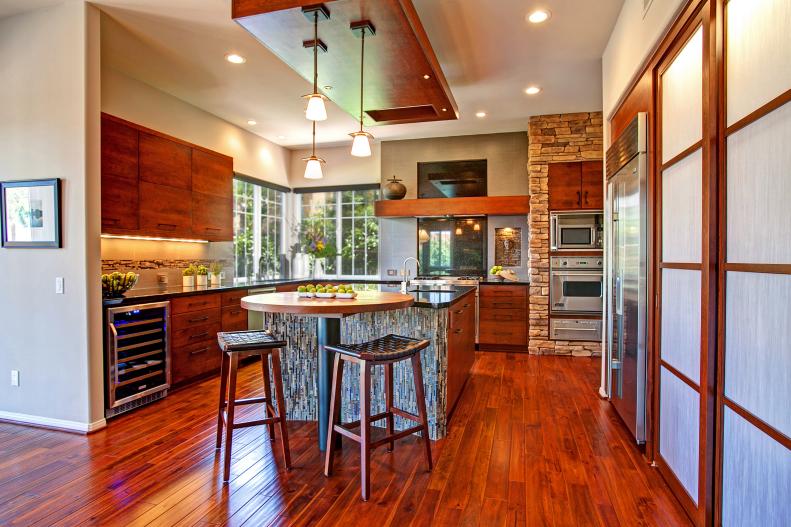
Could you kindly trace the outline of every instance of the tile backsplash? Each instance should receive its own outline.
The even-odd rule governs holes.
[[[157,287],[160,275],[164,275],[170,285],[177,285],[181,283],[182,271],[191,263],[207,265],[219,261],[223,267],[224,278],[231,281],[234,277],[234,261],[233,242],[189,243],[161,241],[116,239],[103,238],[101,247],[102,261],[102,273],[132,271],[139,274],[140,278],[136,288]]]

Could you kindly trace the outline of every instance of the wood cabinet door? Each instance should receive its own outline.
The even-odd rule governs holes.
[[[177,189],[171,186],[154,184],[149,182],[141,181],[140,186],[140,227],[141,233],[148,235],[169,237],[178,236],[192,236],[192,193],[188,190]]]
[[[137,178],[131,179],[103,172],[101,179],[101,220],[103,233],[120,233],[137,232],[140,226],[139,217],[139,184]]]
[[[139,133],[139,149],[140,181],[187,190],[191,190],[191,160],[192,148],[177,142],[144,132]]]
[[[138,130],[104,116],[101,120],[101,168],[102,176],[108,174],[131,181],[138,181]]]
[[[233,159],[223,155],[210,153],[193,148],[192,155],[192,191],[206,194],[231,199],[232,195],[233,175]]]
[[[192,232],[195,236],[212,241],[233,241],[233,203],[231,199],[193,192],[192,197]]]
[[[602,210],[604,205],[603,198],[603,176],[602,163],[597,161],[581,162],[581,176],[582,208]]]
[[[549,165],[548,174],[548,193],[549,207],[550,211],[557,210],[571,210],[580,208],[582,203],[581,182],[581,163],[554,163]]]
[[[121,233],[139,230],[139,225],[138,136],[137,130],[124,124],[102,116],[101,123],[101,161],[102,233]]]

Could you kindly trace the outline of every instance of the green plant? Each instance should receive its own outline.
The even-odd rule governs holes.
[[[207,276],[209,271],[207,267],[203,265],[199,265],[196,270],[196,274],[200,276]]]
[[[187,277],[196,275],[198,270],[196,266],[194,264],[190,264],[187,268],[183,270],[183,276],[187,276]]]
[[[218,275],[222,272],[223,268],[222,264],[219,262],[212,262],[209,267],[209,271],[214,275]]]

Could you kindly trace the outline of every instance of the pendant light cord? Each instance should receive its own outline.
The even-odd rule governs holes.
[[[317,31],[318,23],[318,11],[315,11],[314,14],[314,86],[313,94],[318,94],[317,83],[318,72],[317,69],[317,53],[318,35]]]
[[[315,151],[316,131],[316,121],[312,121],[312,156],[316,157],[315,156]]]
[[[364,61],[365,39],[365,27],[361,27],[361,63],[360,86],[360,131],[363,132],[363,98],[364,76]]]

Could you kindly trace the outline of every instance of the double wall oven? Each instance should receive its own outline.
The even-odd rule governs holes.
[[[550,261],[550,312],[554,315],[602,315],[604,281],[602,256],[561,257],[553,256]],[[583,341],[599,341],[602,336],[602,323],[600,318],[571,317],[573,318],[552,318],[550,322],[550,335],[553,340]]]

